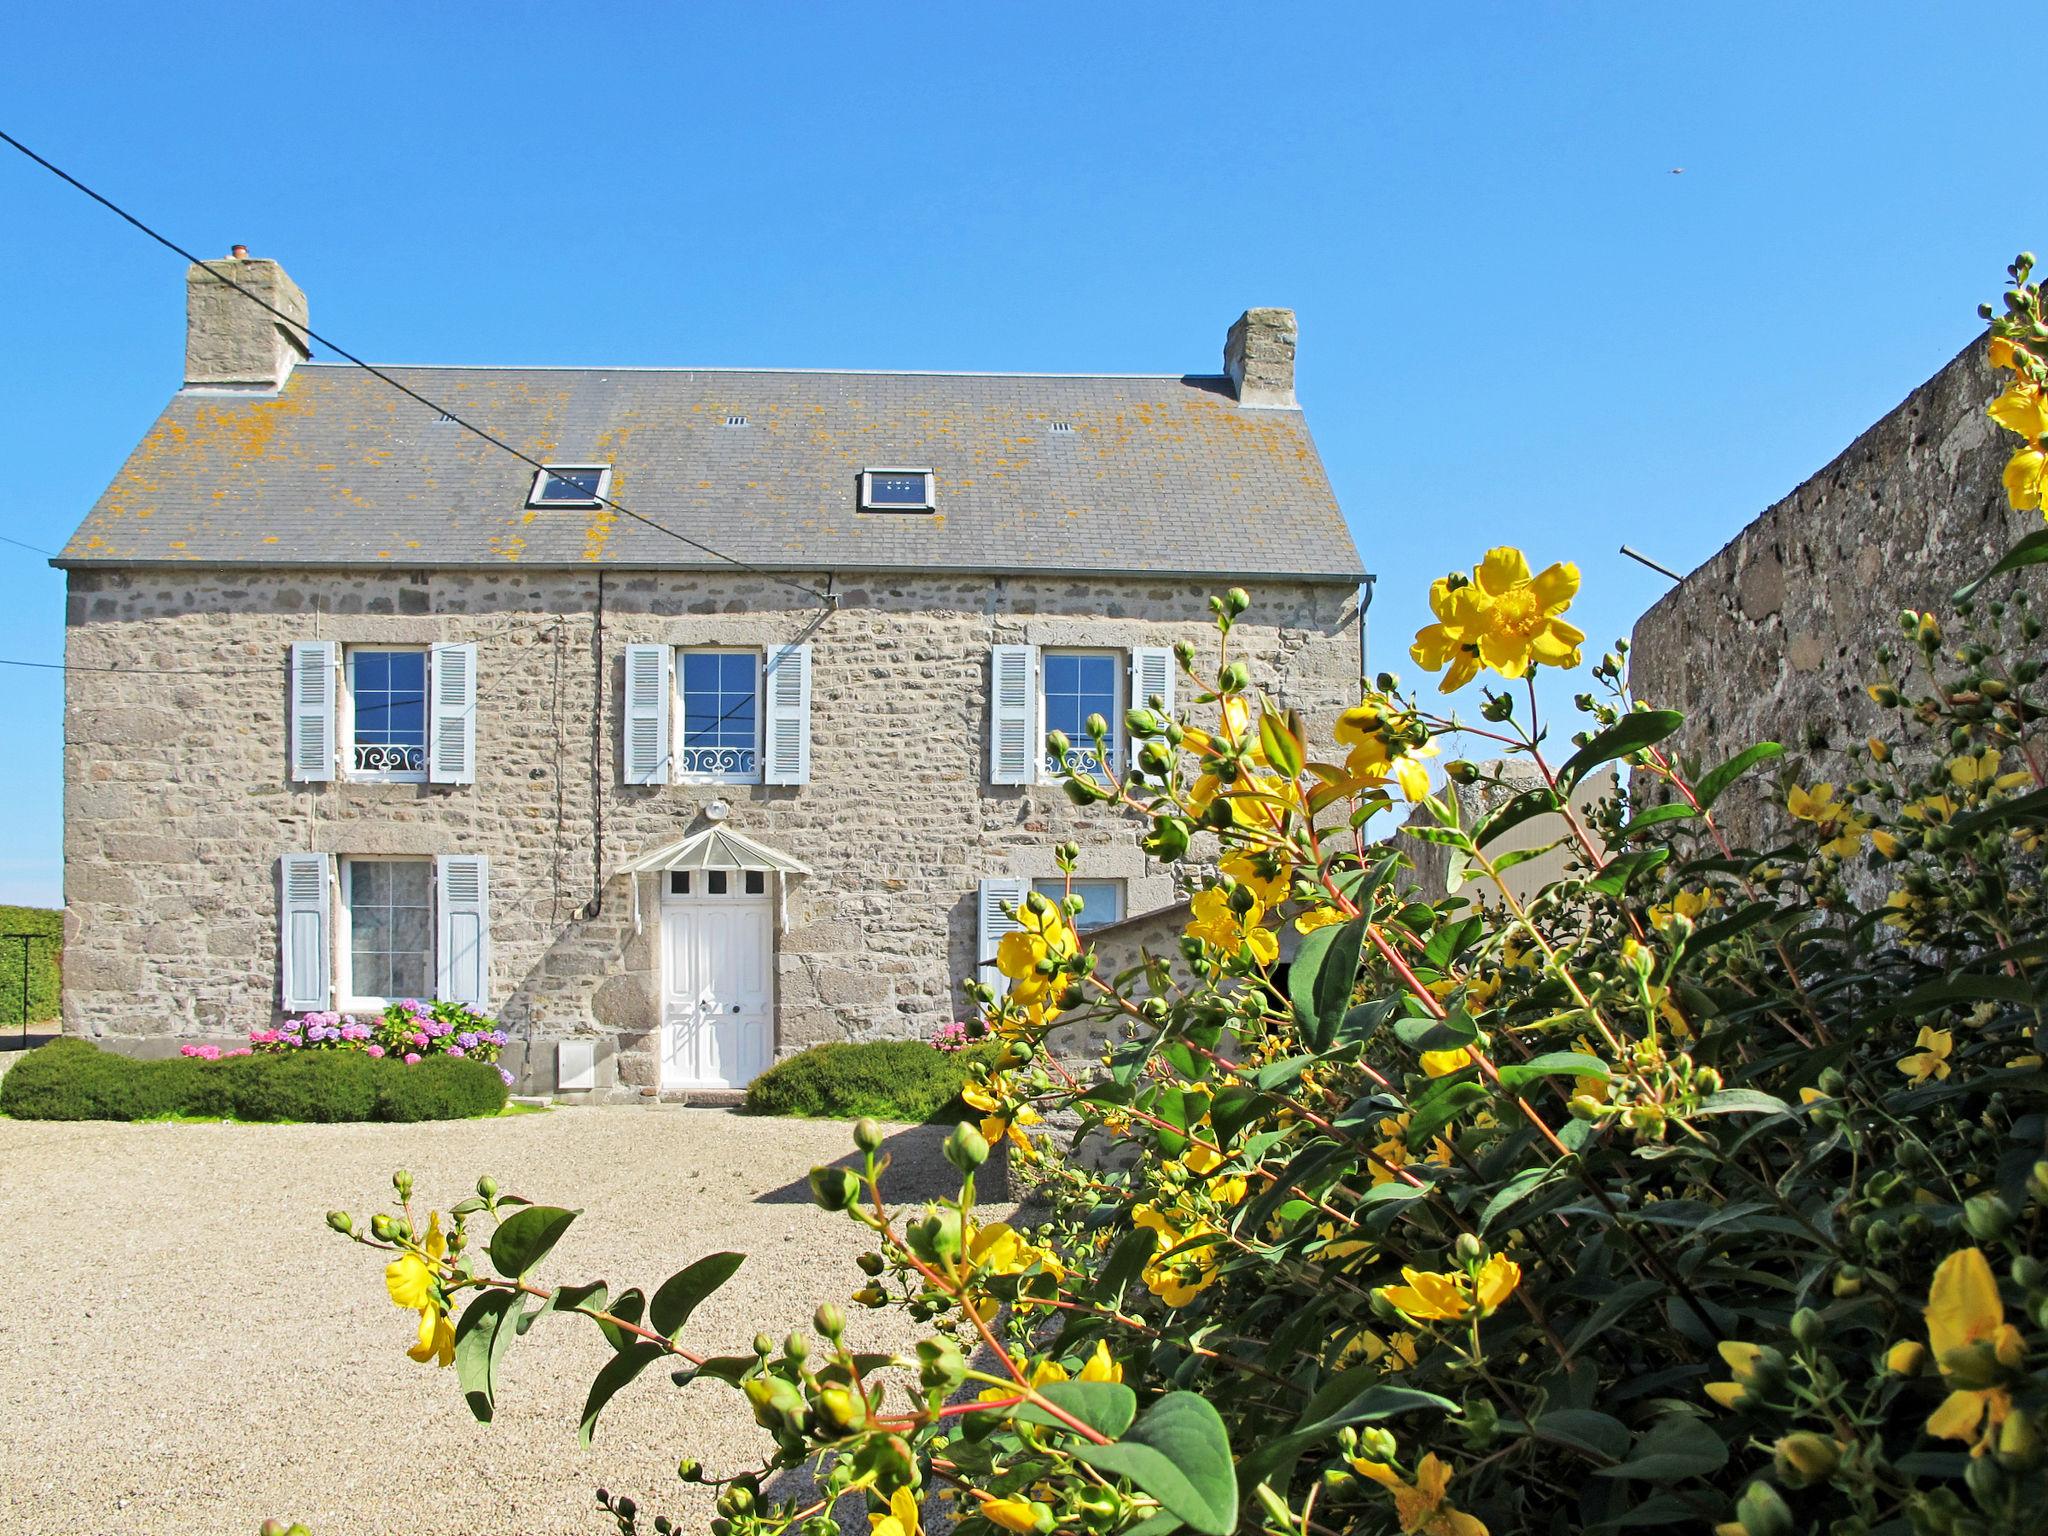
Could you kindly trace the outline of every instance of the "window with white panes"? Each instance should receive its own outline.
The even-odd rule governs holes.
[[[428,770],[428,653],[424,647],[396,648],[357,646],[347,648],[343,722],[345,763],[351,778],[398,781],[425,781]]]
[[[342,914],[346,928],[341,989],[347,1004],[383,1006],[398,1000],[432,998],[436,992],[433,862],[427,859],[348,858],[342,863]]]
[[[1034,889],[1056,902],[1070,894],[1080,897],[1084,905],[1074,919],[1074,926],[1078,932],[1087,932],[1121,920],[1124,915],[1124,883],[1119,880],[1096,880],[1076,879],[1070,883],[1058,878],[1034,880]]]
[[[678,771],[681,778],[757,784],[761,778],[760,653],[749,650],[684,649],[677,651],[675,676],[680,708]]]
[[[1063,733],[1070,744],[1063,764],[1047,752],[1044,765],[1047,776],[1057,776],[1064,767],[1103,779],[1118,768],[1118,743],[1121,737],[1126,664],[1122,651],[1047,650],[1041,654],[1041,738],[1055,730]],[[1110,730],[1099,749],[1085,727],[1091,715],[1100,715]]]

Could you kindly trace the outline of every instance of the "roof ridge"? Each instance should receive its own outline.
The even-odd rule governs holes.
[[[812,376],[991,378],[1079,380],[1219,381],[1229,377],[1221,373],[1161,372],[1036,372],[1032,371],[741,366],[554,364],[378,363],[379,369],[406,369],[424,371],[642,373],[686,374],[782,374]],[[342,361],[306,360],[297,367],[357,371],[357,365]]]

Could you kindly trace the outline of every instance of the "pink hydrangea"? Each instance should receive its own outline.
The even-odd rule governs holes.
[[[403,1062],[407,1065],[417,1064],[421,1059],[420,1053],[414,1052],[407,1052],[403,1058]]]
[[[366,1054],[373,1058],[382,1058],[385,1054],[385,1048],[380,1044],[372,1043],[365,1047]]]

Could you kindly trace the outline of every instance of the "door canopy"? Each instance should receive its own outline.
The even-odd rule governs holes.
[[[624,865],[621,872],[631,874],[692,870],[759,870],[785,875],[807,876],[813,873],[803,862],[718,824],[656,849]]]

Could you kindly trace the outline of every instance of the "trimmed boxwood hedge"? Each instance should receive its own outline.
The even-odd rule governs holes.
[[[947,1053],[920,1041],[884,1040],[854,1043],[831,1043],[812,1047],[771,1067],[748,1085],[746,1107],[754,1113],[825,1118],[851,1118],[865,1116],[910,1124],[938,1119],[958,1120],[968,1113],[958,1094],[967,1081],[989,1071],[998,1047],[986,1043]]]
[[[80,1039],[61,1038],[29,1053],[0,1078],[0,1111],[21,1119],[127,1121],[168,1115],[229,1116],[252,1121],[411,1121],[462,1118],[495,1113],[506,1105],[507,1090],[494,1065],[457,1058],[432,1057],[413,1065],[342,1050],[252,1054],[211,1061],[189,1057],[143,1060],[108,1052]]]

